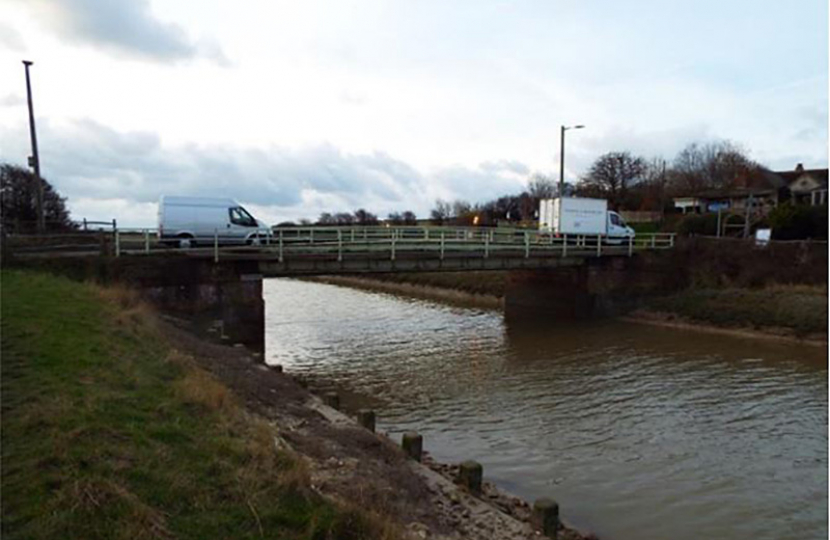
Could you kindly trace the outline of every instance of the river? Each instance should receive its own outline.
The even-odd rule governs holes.
[[[737,338],[618,322],[563,326],[539,321],[507,322],[500,312],[438,303],[309,282],[274,278],[265,281],[267,361],[283,364],[288,372],[307,372],[358,394],[378,412],[378,428],[398,439],[401,432],[412,428],[423,434],[425,449],[445,463],[474,458],[484,465],[485,478],[529,500],[548,495],[559,502],[563,518],[575,527],[597,533],[603,540],[785,539],[828,538],[828,381],[826,349],[757,339]]]

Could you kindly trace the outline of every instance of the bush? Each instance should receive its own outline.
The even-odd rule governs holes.
[[[796,205],[787,202],[776,207],[769,215],[769,223],[773,230],[773,238],[780,240],[809,239],[827,239],[827,206],[818,206]]]
[[[681,235],[687,236],[696,235],[717,235],[717,231],[718,217],[716,213],[709,213],[699,215],[695,214],[687,215],[677,223],[677,232]]]

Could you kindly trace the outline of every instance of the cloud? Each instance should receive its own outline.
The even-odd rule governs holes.
[[[9,93],[0,99],[0,107],[14,107],[26,104],[25,98],[21,95],[16,93]]]
[[[66,41],[103,48],[121,56],[158,61],[178,61],[204,57],[223,66],[228,65],[229,61],[217,44],[209,40],[193,41],[179,25],[159,20],[152,13],[149,0],[26,0],[25,5],[35,11],[35,18]]]
[[[528,167],[516,161],[488,162],[474,168],[457,165],[424,173],[386,153],[347,154],[331,144],[323,143],[294,149],[276,146],[265,148],[240,148],[191,144],[167,148],[157,134],[143,131],[121,132],[88,119],[56,125],[47,119],[39,124],[40,153],[44,176],[65,196],[75,218],[116,219],[128,226],[152,226],[153,213],[148,210],[162,195],[195,195],[233,198],[250,206],[271,221],[316,217],[323,212],[341,212],[364,208],[381,216],[393,211],[413,210],[419,215],[426,215],[437,198],[482,202],[523,188]],[[0,145],[10,155],[27,156],[25,124],[10,129],[0,129]]]
[[[0,50],[5,49],[14,52],[21,52],[25,50],[25,46],[24,41],[20,33],[12,27],[4,23],[0,22]]]

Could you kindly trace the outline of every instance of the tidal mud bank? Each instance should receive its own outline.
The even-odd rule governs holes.
[[[241,399],[251,413],[264,417],[276,427],[278,434],[275,439],[277,446],[296,453],[307,467],[312,488],[320,494],[345,504],[355,504],[372,509],[401,526],[405,537],[417,538],[502,540],[540,538],[532,523],[532,509],[528,502],[500,490],[490,482],[483,481],[481,493],[475,494],[457,484],[458,466],[435,462],[426,450],[420,463],[408,458],[395,441],[361,427],[353,416],[326,404],[327,396],[321,397],[308,390],[308,380],[295,378],[278,368],[265,365],[242,349],[208,343],[194,336],[185,329],[168,326],[167,331],[179,346]],[[593,539],[561,523],[557,537],[566,540]]]
[[[700,283],[673,291],[657,291],[632,300],[630,311],[625,312],[619,317],[626,321],[746,337],[760,337],[819,345],[827,345],[828,305],[827,286],[820,284],[781,284],[771,283],[764,286],[736,285],[707,285]],[[375,277],[351,276],[326,276],[312,279],[315,281],[367,290],[464,305],[499,309],[503,307],[507,278],[507,271],[455,273],[449,275],[429,274],[386,274]]]

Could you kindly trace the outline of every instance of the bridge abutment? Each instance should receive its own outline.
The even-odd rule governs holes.
[[[677,277],[668,271],[666,258],[648,257],[640,255],[636,257],[610,257],[586,259],[579,265],[537,270],[514,270],[509,273],[504,303],[506,317],[543,317],[556,320],[583,320],[591,318],[617,315],[637,307],[641,299],[676,287]]]
[[[223,334],[229,343],[241,343],[253,351],[264,353],[265,331],[265,308],[262,278],[258,262],[227,260],[216,263],[212,259],[191,257],[183,254],[168,254],[159,256],[123,257],[60,257],[18,261],[18,266],[48,271],[82,281],[90,280],[103,284],[122,284],[138,291],[142,298],[162,312],[187,321],[197,333],[207,333],[207,329],[214,328]]]
[[[253,351],[264,353],[265,333],[265,305],[263,295],[262,277],[259,273],[257,265],[244,262],[226,262],[218,264],[206,261],[190,261],[185,265],[171,269],[167,273],[148,279],[144,277],[137,285],[144,297],[162,311],[188,319],[199,333],[206,333],[211,329],[231,343],[241,343]]]

